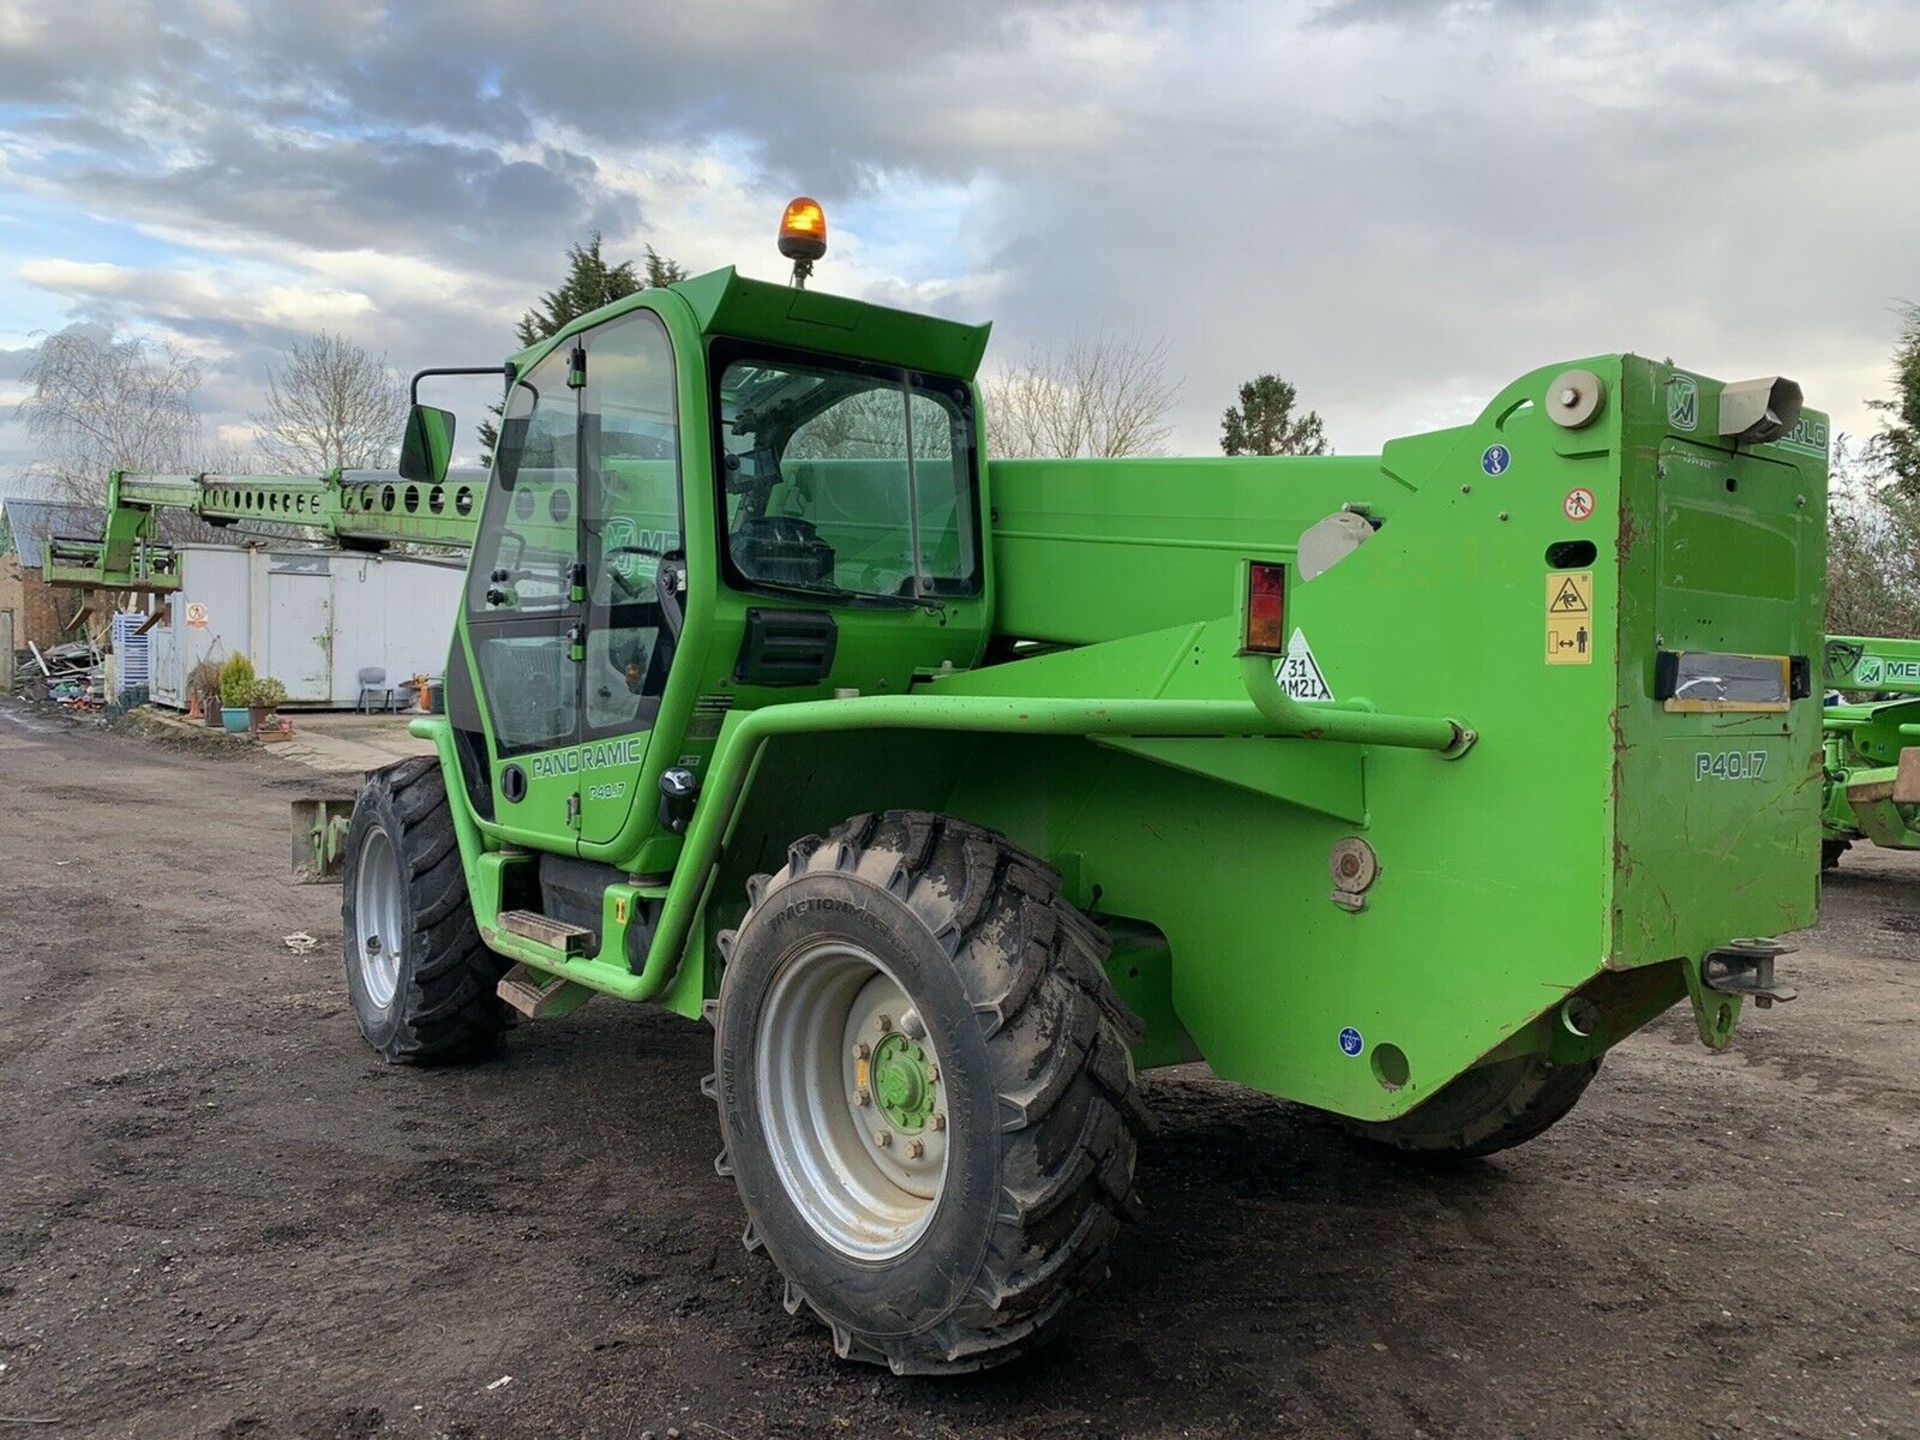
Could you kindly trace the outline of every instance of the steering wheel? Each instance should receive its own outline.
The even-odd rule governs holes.
[[[602,563],[614,584],[630,598],[639,598],[646,594],[645,586],[637,585],[624,574],[621,568],[610,563],[616,557],[624,555],[637,555],[651,557],[657,560],[665,558],[665,553],[648,547],[629,545],[610,548],[602,552]]]

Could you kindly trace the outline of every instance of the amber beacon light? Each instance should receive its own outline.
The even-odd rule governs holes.
[[[796,287],[803,287],[812,270],[814,262],[823,257],[827,248],[827,226],[823,210],[817,201],[805,196],[790,200],[783,213],[778,235],[778,249],[783,256],[793,261],[792,282]]]

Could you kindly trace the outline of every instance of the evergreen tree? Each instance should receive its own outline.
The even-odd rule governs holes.
[[[1889,418],[1871,444],[1872,458],[1896,485],[1909,494],[1920,496],[1920,305],[1905,305],[1901,331],[1892,355],[1893,399],[1867,402],[1869,407]]]
[[[558,289],[547,292],[533,309],[526,312],[517,325],[519,344],[525,348],[551,336],[581,315],[636,292],[643,287],[633,260],[611,265],[602,255],[602,235],[595,230],[586,244],[569,246],[567,275]],[[649,262],[656,258],[648,246]]]
[[[1311,410],[1295,416],[1298,398],[1295,386],[1271,372],[1244,383],[1239,390],[1239,405],[1223,412],[1221,449],[1228,455],[1323,455],[1329,452],[1321,417]]]
[[[602,253],[602,233],[593,231],[587,243],[568,247],[568,272],[559,287],[548,292],[517,323],[516,334],[520,347],[528,347],[552,336],[580,316],[643,289],[664,286],[687,278],[688,272],[678,262],[660,255],[651,244],[646,246],[643,260],[610,264]],[[482,464],[489,464],[499,431],[491,418],[478,427],[483,449]],[[489,407],[491,417],[503,413],[499,404]]]
[[[650,243],[646,246],[644,264],[644,288],[657,288],[666,286],[689,278],[689,272],[677,262],[659,255]]]

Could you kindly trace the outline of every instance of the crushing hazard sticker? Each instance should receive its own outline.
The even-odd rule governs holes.
[[[1593,659],[1593,571],[1549,573],[1546,578],[1546,662],[1550,664],[1591,664]]]

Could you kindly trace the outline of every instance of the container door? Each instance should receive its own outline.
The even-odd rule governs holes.
[[[278,679],[286,686],[289,700],[326,704],[332,700],[331,574],[324,570],[275,570],[268,572],[268,623],[262,676]]]

